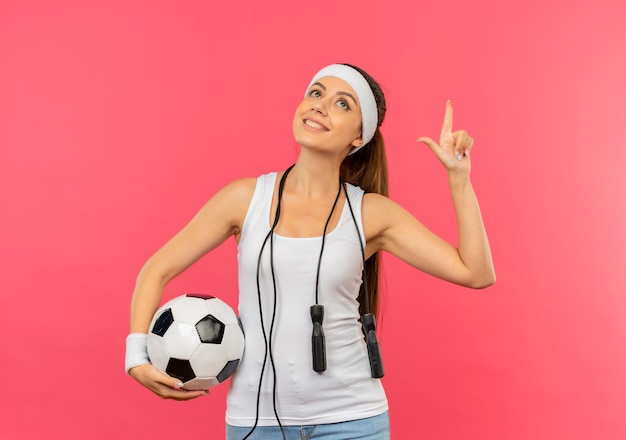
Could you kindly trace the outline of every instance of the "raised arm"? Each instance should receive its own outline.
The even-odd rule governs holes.
[[[365,234],[368,239],[368,255],[380,249],[388,251],[414,267],[445,280],[468,287],[477,288],[487,287],[495,282],[495,273],[489,244],[478,202],[470,181],[470,162],[469,153],[474,141],[464,130],[452,132],[452,104],[447,102],[439,143],[424,136],[418,140],[429,146],[447,170],[449,184],[458,225],[458,246],[454,247],[431,232],[408,212],[396,203],[382,196],[374,194],[367,194],[364,199]]]

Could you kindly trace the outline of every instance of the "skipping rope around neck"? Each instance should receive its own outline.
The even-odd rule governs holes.
[[[257,393],[255,423],[243,440],[248,439],[258,425],[260,406],[260,398],[263,379],[268,357],[271,365],[273,386],[272,393],[273,411],[284,440],[285,433],[277,411],[276,398],[277,394],[276,381],[276,369],[273,357],[272,339],[277,308],[277,299],[276,278],[273,261],[273,252],[274,232],[280,220],[282,196],[287,176],[296,164],[289,167],[283,174],[279,183],[277,204],[273,223],[261,246],[257,263],[256,280],[260,321],[262,333],[265,344],[265,353],[260,375]],[[362,328],[365,336],[372,378],[383,378],[384,372],[378,341],[375,331],[375,317],[370,313],[369,304],[369,295],[365,267],[365,256],[364,245],[356,218],[348,195],[346,183],[340,178],[338,191],[329,215],[325,223],[317,266],[315,289],[315,304],[311,306],[310,312],[313,326],[312,339],[312,366],[314,371],[321,373],[327,369],[326,359],[325,338],[322,325],[324,314],[324,306],[319,304],[319,281],[321,264],[327,229],[343,189],[351,216],[354,223],[359,241],[363,266],[362,274],[365,312],[361,319]],[[264,324],[260,283],[260,271],[262,254],[269,239],[270,245],[270,269],[273,286],[273,295],[274,299],[270,324],[269,336]]]

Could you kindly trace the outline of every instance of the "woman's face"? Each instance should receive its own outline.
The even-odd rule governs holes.
[[[309,89],[305,98],[298,106],[295,113],[293,124],[294,137],[300,146],[328,151],[341,151],[346,150],[346,154],[354,147],[360,146],[362,142],[361,135],[361,112],[356,93],[345,81],[334,77],[323,77],[314,83]]]

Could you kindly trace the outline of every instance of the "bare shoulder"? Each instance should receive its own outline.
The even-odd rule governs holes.
[[[254,192],[256,185],[256,178],[243,178],[232,181],[221,188],[212,198],[209,203],[214,200],[217,201],[225,201],[232,204],[245,203],[250,201]]]
[[[381,207],[388,206],[388,204],[396,204],[392,200],[385,196],[377,193],[365,193],[363,196],[363,205],[365,209],[367,207],[371,209]]]
[[[235,180],[226,185],[220,192],[231,198],[235,200],[240,200],[249,202],[254,192],[256,187],[256,183],[257,179],[252,177],[248,177]]]
[[[252,177],[235,180],[227,184],[214,195],[202,208],[199,213],[202,224],[222,225],[222,227],[227,229],[228,233],[236,233],[240,229],[246,214],[256,187],[256,179]]]
[[[385,234],[393,225],[395,219],[404,214],[404,209],[394,201],[383,195],[375,193],[367,193],[363,195],[362,210],[362,215],[364,231],[367,242],[372,241],[372,245],[377,248],[375,241],[381,239]]]
[[[383,226],[390,221],[399,213],[405,211],[402,207],[394,201],[383,195],[375,193],[367,193],[363,195],[362,209],[364,222],[375,224],[379,224]]]

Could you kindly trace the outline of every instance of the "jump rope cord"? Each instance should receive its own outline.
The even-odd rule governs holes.
[[[248,439],[258,425],[260,406],[260,397],[263,378],[268,356],[269,355],[273,378],[273,410],[283,438],[285,439],[285,433],[277,411],[276,367],[273,357],[272,342],[277,306],[277,300],[276,281],[273,260],[273,244],[274,232],[280,217],[282,195],[286,178],[294,165],[291,165],[284,173],[279,184],[277,205],[274,222],[261,247],[257,264],[257,289],[261,327],[265,345],[265,353],[260,376],[257,394],[255,423],[243,440]],[[265,328],[262,309],[262,304],[260,288],[260,275],[261,257],[268,240],[270,241],[270,264],[274,293],[274,299],[272,317],[270,324],[269,341]],[[316,276],[315,299],[317,305],[319,301],[319,279],[321,263],[327,229],[337,204],[340,196],[342,187],[345,193],[348,206],[357,231],[363,264],[363,278],[366,313],[369,313],[369,296],[365,272],[365,256],[363,243],[356,219],[347,191],[345,182],[340,178],[339,183],[339,189],[323,231],[321,247]]]
[[[344,184],[344,190],[346,193],[346,200],[356,228],[361,250],[363,268],[362,275],[362,281],[364,297],[364,306],[365,312],[361,317],[361,323],[365,338],[370,366],[371,374],[372,378],[381,379],[384,375],[384,369],[377,336],[376,335],[376,318],[370,313],[369,294],[366,273],[365,247],[361,237],[361,233],[348,196],[345,182]]]
[[[287,169],[284,173],[279,184],[278,197],[275,218],[271,228],[264,240],[260,250],[257,265],[256,280],[260,319],[261,328],[265,344],[265,350],[264,359],[259,379],[259,383],[257,391],[256,410],[255,422],[248,434],[241,440],[246,440],[254,431],[258,424],[260,408],[260,398],[263,379],[268,353],[273,373],[273,410],[282,434],[283,439],[285,439],[285,433],[277,413],[276,398],[276,373],[272,350],[272,338],[276,313],[277,294],[276,289],[275,274],[273,264],[273,239],[274,231],[279,221],[281,209],[281,200],[285,182],[287,176],[295,164]],[[274,286],[274,300],[272,317],[270,325],[269,342],[265,328],[263,314],[260,284],[260,277],[261,257],[266,244],[270,239],[270,264],[273,284]]]
[[[261,259],[259,257],[257,265],[257,291],[259,292],[258,297],[259,311],[261,327],[265,345],[265,351],[264,358],[261,370],[257,394],[256,405],[256,411],[255,422],[248,434],[241,440],[246,440],[255,430],[258,424],[260,405],[260,400],[262,381],[268,357],[268,338],[265,330],[261,300],[259,276]],[[272,232],[270,229],[270,233],[267,234],[263,242],[260,253],[261,254]]]
[[[273,356],[272,344],[273,340],[273,333],[277,308],[277,300],[276,281],[273,260],[273,230],[270,239],[270,255],[272,280],[274,288],[274,300],[272,317],[270,326],[269,341],[269,351],[270,363],[272,367],[273,386],[272,397],[274,414],[281,431],[283,438],[285,438],[285,434],[277,411],[277,404],[276,400],[277,396],[277,388],[276,381],[277,377],[275,364]]]
[[[339,188],[331,210],[324,227],[320,252],[318,261],[316,277],[315,292],[315,305],[319,304],[319,281],[321,264],[327,230],[329,224],[337,204],[341,193],[342,184],[341,177],[339,180]]]
[[[362,277],[362,282],[364,289],[364,297],[365,313],[370,315],[369,298],[368,284],[367,282],[365,266],[366,262],[364,248],[365,250],[363,241],[361,237],[361,232],[358,225],[347,191],[347,186],[344,181],[342,186],[343,186],[346,197],[346,200],[357,232],[358,240],[359,240],[362,259],[363,264]]]

